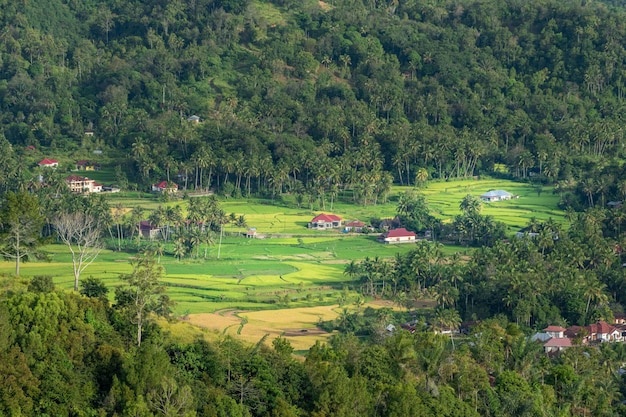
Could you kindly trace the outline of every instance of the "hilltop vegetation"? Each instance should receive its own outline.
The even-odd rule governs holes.
[[[626,31],[624,9],[595,2],[550,1],[374,2],[339,0],[332,3],[234,0],[91,2],[29,1],[21,9],[12,4],[2,9],[0,112],[4,126],[2,188],[14,188],[33,178],[21,161],[24,145],[34,145],[48,155],[66,159],[88,155],[93,149],[106,150],[102,161],[112,169],[119,166],[114,182],[143,190],[156,181],[175,179],[187,188],[213,188],[226,195],[298,193],[303,201],[320,200],[324,206],[343,192],[362,205],[384,201],[392,183],[413,184],[428,178],[468,177],[492,173],[559,184],[560,190],[577,192],[563,203],[578,208],[623,197],[622,164],[623,149],[624,69]],[[199,115],[200,124],[186,121],[190,115]],[[85,130],[94,130],[95,136],[85,136]]]

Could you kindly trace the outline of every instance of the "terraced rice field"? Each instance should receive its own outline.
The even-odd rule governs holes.
[[[208,328],[230,334],[239,330],[242,314],[249,320],[240,330],[241,336],[261,337],[265,334],[292,334],[294,346],[310,346],[310,342],[324,336],[310,330],[293,336],[293,332],[314,327],[320,317],[333,317],[343,287],[354,285],[343,272],[347,262],[375,256],[389,258],[412,249],[412,245],[382,245],[376,242],[376,235],[347,235],[337,231],[314,231],[306,228],[308,221],[321,211],[312,212],[292,205],[287,196],[287,205],[276,207],[259,200],[229,200],[221,203],[225,212],[245,215],[248,225],[257,228],[258,233],[266,235],[266,239],[246,239],[235,234],[244,230],[228,225],[217,259],[218,246],[208,247],[208,259],[184,259],[181,263],[171,255],[172,245],[166,245],[166,255],[160,258],[167,274],[164,281],[170,296],[177,304],[175,311],[177,315],[188,317],[190,322],[202,324]],[[504,189],[520,197],[516,199],[483,205],[483,213],[507,224],[509,233],[513,234],[533,218],[544,220],[551,218],[558,222],[565,222],[563,213],[557,208],[558,198],[547,188],[537,195],[537,190],[529,185],[501,180],[465,180],[429,183],[426,189],[418,190],[407,187],[394,187],[388,203],[363,208],[344,202],[337,203],[333,212],[348,220],[394,217],[399,193],[407,191],[424,193],[433,214],[447,222],[460,213],[458,205],[467,193],[477,196],[489,190]],[[60,245],[51,245],[44,248],[49,254],[50,262],[23,263],[21,267],[22,276],[26,278],[36,275],[51,275],[59,288],[71,289],[73,285],[71,261],[67,248]],[[121,284],[120,275],[131,272],[130,261],[135,254],[103,250],[97,260],[82,275],[102,278],[109,288],[112,300],[114,287]],[[164,203],[153,201],[115,199],[112,203],[128,207],[141,205],[149,211]],[[14,263],[1,261],[0,274],[11,274],[14,270]],[[235,317],[212,313],[225,310],[246,310]],[[467,250],[459,247],[446,247],[448,253]],[[184,211],[186,201],[175,201],[167,205],[180,204]]]

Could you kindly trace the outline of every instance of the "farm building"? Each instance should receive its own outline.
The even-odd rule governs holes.
[[[75,163],[75,169],[81,171],[95,171],[100,170],[100,165],[88,160],[80,160]]]
[[[150,222],[146,221],[141,221],[140,224],[140,232],[141,234],[144,238],[152,240],[158,238],[161,231],[161,228],[152,225]]]
[[[57,160],[45,158],[44,159],[38,162],[38,166],[46,168],[53,168],[58,167],[59,164]]]
[[[414,243],[416,240],[416,234],[403,228],[396,228],[388,231],[380,235],[377,240],[382,243],[388,244],[409,243]]]
[[[363,231],[367,226],[366,224],[358,220],[354,220],[354,221],[347,222],[344,227],[344,231],[347,232],[354,232],[359,233]]]
[[[483,194],[480,196],[481,200],[482,200],[486,202],[493,202],[498,201],[509,200],[514,197],[513,196],[512,194],[506,191],[502,190],[494,190]]]
[[[322,213],[311,220],[308,225],[308,228],[321,230],[330,229],[336,229],[342,227],[342,218],[338,216],[331,214],[326,214]]]
[[[167,193],[173,193],[177,191],[178,191],[178,185],[175,183],[166,181],[162,181],[160,182],[152,185],[152,191],[154,192]]]

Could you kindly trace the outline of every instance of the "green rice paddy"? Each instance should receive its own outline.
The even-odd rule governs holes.
[[[184,259],[180,262],[170,255],[160,257],[166,272],[165,283],[171,298],[177,302],[176,310],[178,314],[209,312],[229,308],[258,310],[272,308],[301,307],[336,303],[343,287],[352,284],[343,272],[346,263],[368,257],[392,258],[398,252],[404,253],[410,251],[414,245],[383,245],[376,242],[376,235],[349,235],[336,231],[317,231],[306,228],[308,221],[323,210],[312,211],[299,207],[287,196],[283,205],[273,206],[262,200],[227,200],[220,203],[225,212],[245,215],[248,225],[255,228],[265,239],[246,239],[239,234],[243,229],[228,225],[224,229],[226,235],[219,250],[217,245],[209,247],[207,259]],[[434,215],[447,222],[460,213],[458,205],[466,194],[479,195],[489,190],[504,189],[520,197],[513,200],[484,204],[482,212],[507,225],[509,233],[513,234],[534,218],[541,221],[551,218],[560,223],[565,223],[564,213],[557,208],[558,196],[553,195],[551,188],[545,188],[539,196],[534,186],[502,180],[466,180],[429,183],[428,187],[420,190],[407,187],[394,187],[388,203],[375,206],[362,207],[343,202],[335,204],[333,212],[348,221],[357,219],[367,222],[372,218],[389,218],[395,216],[398,196],[402,192],[411,190],[424,194]],[[59,288],[71,289],[73,285],[71,259],[66,246],[51,245],[44,248],[49,255],[49,262],[22,263],[21,276],[51,275]],[[133,254],[104,250],[95,262],[87,268],[82,277],[94,276],[102,279],[111,289],[121,284],[120,275],[130,272]],[[111,196],[111,207],[119,204],[128,208],[140,205],[150,211],[163,203],[151,198],[130,198],[122,194]],[[0,261],[0,274],[13,274],[14,263]],[[451,253],[468,250],[460,247],[445,247],[444,252]],[[186,201],[178,200],[165,204],[186,206]]]

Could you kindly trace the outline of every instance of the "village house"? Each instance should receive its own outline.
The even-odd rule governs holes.
[[[574,345],[574,340],[581,344],[586,344],[610,342],[624,342],[626,339],[626,325],[619,324],[617,320],[615,325],[611,325],[603,321],[599,321],[588,326],[571,326],[566,329],[560,326],[550,326],[544,329],[543,332],[536,333],[531,339],[542,343],[546,354],[556,353]]]
[[[142,236],[143,237],[150,240],[153,240],[158,238],[161,231],[161,228],[154,226],[149,222],[147,221],[142,221],[141,220],[139,229]]]
[[[544,353],[548,354],[552,353],[556,353],[561,351],[567,348],[572,346],[572,339],[566,338],[551,338],[543,344],[544,349]]]
[[[358,220],[356,220],[345,223],[344,230],[346,232],[352,232],[361,233],[367,226],[366,224]]]
[[[96,171],[100,170],[100,165],[87,160],[80,160],[75,163],[75,170],[82,171]]]
[[[326,214],[322,213],[311,220],[308,224],[308,228],[319,230],[332,229],[336,229],[342,227],[342,218],[338,216],[331,214]]]
[[[38,166],[45,168],[54,168],[58,167],[59,164],[57,160],[45,158],[44,159],[38,162]]]
[[[256,238],[257,236],[257,229],[253,227],[251,227],[247,229],[245,236],[247,238]]]
[[[89,178],[76,175],[71,175],[67,177],[66,176],[65,180],[69,188],[72,193],[82,194],[97,193],[102,192],[102,185]]]
[[[169,193],[174,193],[178,191],[178,185],[175,183],[166,181],[162,181],[160,182],[152,185],[152,192]]]
[[[396,228],[388,231],[380,235],[377,240],[382,243],[389,244],[410,243],[414,243],[416,240],[416,234],[403,228]]]
[[[482,194],[480,197],[481,200],[487,202],[491,202],[509,200],[514,197],[513,196],[512,194],[506,191],[502,190],[495,190]]]

